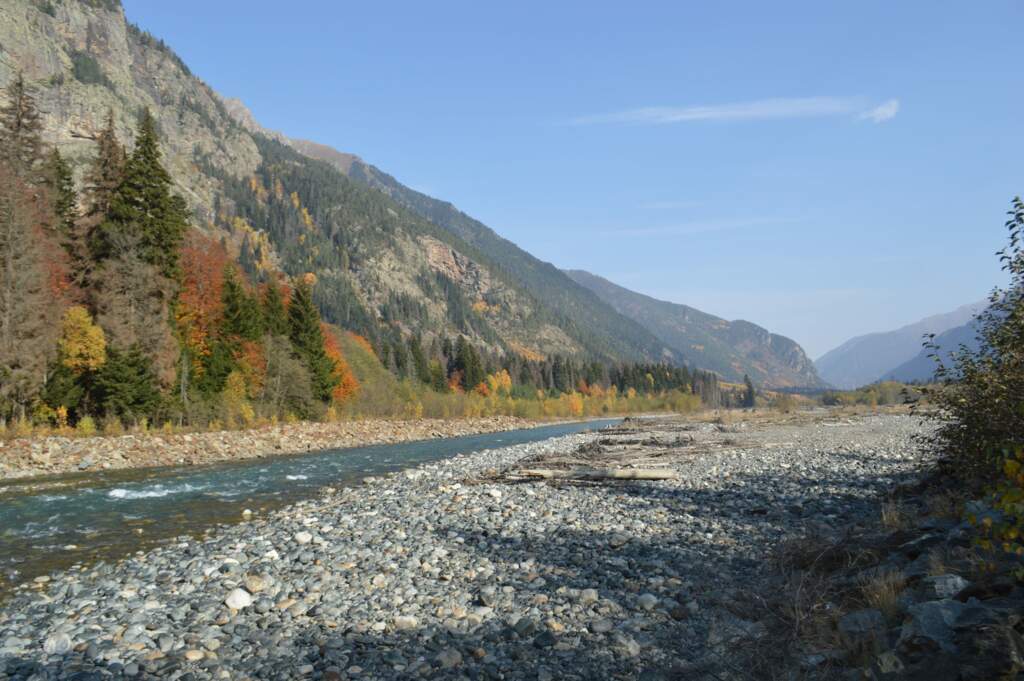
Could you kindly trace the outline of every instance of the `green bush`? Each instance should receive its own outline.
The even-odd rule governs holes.
[[[83,84],[96,84],[108,86],[110,83],[97,60],[86,52],[76,51],[71,54],[74,77]]]

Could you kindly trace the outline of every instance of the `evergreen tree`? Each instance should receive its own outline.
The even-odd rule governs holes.
[[[289,330],[288,314],[285,305],[280,287],[275,276],[269,276],[267,286],[263,299],[262,314],[265,331],[272,335],[287,335]]]
[[[455,363],[456,369],[462,372],[462,379],[461,384],[464,390],[468,391],[472,390],[484,380],[485,374],[479,356],[473,346],[461,334],[455,343]]]
[[[115,191],[122,181],[126,160],[125,151],[116,136],[113,112],[108,111],[105,127],[96,138],[97,146],[97,155],[86,174],[84,186],[84,219],[89,230],[93,229],[106,219]]]
[[[77,198],[74,186],[71,168],[55,147],[47,158],[46,171],[46,183],[50,190],[50,196],[53,208],[53,212],[57,222],[55,226],[61,235],[69,254],[73,256],[75,252],[70,243],[75,236],[75,224],[77,217]]]
[[[259,305],[255,297],[247,293],[237,274],[234,264],[228,264],[225,270],[222,293],[223,315],[223,331],[226,335],[245,340],[256,340],[261,336],[263,324]]]
[[[289,315],[289,337],[295,350],[308,370],[314,394],[319,400],[326,402],[330,400],[332,391],[337,383],[333,363],[327,355],[324,348],[324,340],[319,314],[312,301],[311,285],[302,279],[296,285],[288,311]]]
[[[422,341],[418,334],[409,338],[409,349],[413,364],[413,368],[416,376],[422,383],[431,384],[431,374],[426,357],[423,352]]]
[[[33,95],[25,82],[23,75],[19,73],[7,89],[8,104],[0,109],[0,160],[16,177],[29,184],[38,184],[43,178],[43,167],[44,155],[41,137],[42,124],[40,115]]]
[[[114,416],[135,420],[152,414],[160,404],[160,395],[156,388],[156,378],[153,373],[150,360],[137,345],[125,350],[108,348],[106,362],[96,373],[93,385],[95,393],[94,401],[101,406],[106,416]]]
[[[165,277],[172,278],[177,274],[178,253],[188,226],[186,208],[182,198],[171,193],[171,178],[162,164],[155,121],[147,109],[140,122],[134,151],[125,166],[122,180],[111,198],[107,220],[100,224],[92,244],[95,256],[101,260],[109,257],[117,236],[127,234],[138,237],[141,260],[157,267]]]
[[[753,408],[755,405],[755,390],[752,382],[749,376],[745,374],[744,377],[745,390],[743,400],[743,406],[746,408]]]

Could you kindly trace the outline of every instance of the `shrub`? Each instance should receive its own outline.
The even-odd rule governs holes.
[[[80,83],[87,84],[109,85],[109,81],[98,62],[95,58],[85,52],[79,51],[74,51],[71,55],[74,76]]]
[[[96,433],[96,426],[95,422],[91,416],[86,415],[79,419],[78,423],[76,425],[76,431],[80,436],[87,437],[93,437]]]

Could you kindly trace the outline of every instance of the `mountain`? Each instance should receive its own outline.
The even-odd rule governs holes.
[[[922,349],[916,356],[882,376],[884,380],[894,380],[907,383],[918,382],[927,382],[933,379],[936,367],[935,361],[931,355],[937,353],[947,367],[951,366],[952,354],[957,351],[963,346],[974,352],[979,348],[976,325],[973,321],[937,334],[933,340],[938,349]]]
[[[290,276],[316,274],[315,300],[325,320],[359,332],[377,345],[419,333],[427,344],[462,334],[483,349],[535,359],[556,354],[609,361],[684,361],[680,354],[550,265],[528,254],[452,206],[412,190],[362,160],[312,142],[291,139],[262,127],[240,101],[223,98],[200,80],[166,44],[127,22],[119,0],[7,0],[0,4],[0,86],[7,86],[20,71],[31,87],[43,113],[44,139],[68,158],[79,186],[109,110],[120,140],[131,140],[140,111],[148,107],[155,120],[164,160],[178,192],[187,200],[193,226],[225,244],[255,280],[277,269]]]
[[[666,344],[676,349],[696,365],[717,372],[727,380],[739,382],[746,373],[758,385],[774,388],[795,387],[821,387],[823,383],[816,374],[814,366],[799,345],[790,339],[770,332],[748,321],[728,321],[688,306],[659,300],[632,291],[585,271],[570,270],[565,273],[578,283],[588,288],[621,313],[644,326]]]
[[[839,388],[848,389],[856,388],[876,381],[916,358],[922,350],[923,337],[927,334],[940,334],[966,324],[985,306],[984,301],[960,307],[948,313],[932,316],[892,331],[873,333],[853,338],[823,355],[815,362],[819,375],[827,382]]]

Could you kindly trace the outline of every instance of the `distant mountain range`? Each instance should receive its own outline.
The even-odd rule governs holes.
[[[728,381],[740,382],[746,373],[759,386],[774,388],[797,387],[822,387],[824,383],[817,374],[814,365],[799,344],[790,339],[773,333],[748,321],[728,321],[689,306],[660,300],[627,289],[583,270],[566,270],[567,275],[596,294],[620,313],[641,324],[667,345],[677,350],[697,366],[715,371]]]
[[[873,333],[853,338],[823,355],[815,361],[819,377],[837,388],[852,389],[884,379],[911,381],[925,381],[930,379],[934,371],[934,363],[922,346],[925,334],[936,334],[936,339],[946,354],[963,342],[969,345],[974,342],[973,317],[987,305],[984,301],[960,307],[948,313],[935,315],[892,331]]]

